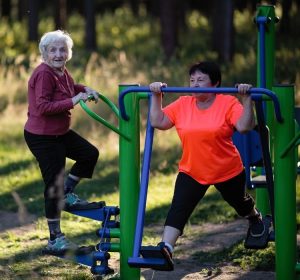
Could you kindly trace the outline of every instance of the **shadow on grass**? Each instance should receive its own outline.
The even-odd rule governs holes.
[[[20,160],[22,161],[15,162],[11,162],[7,164],[4,166],[0,167],[0,175],[8,175],[8,174],[16,171],[19,170],[25,169],[29,167],[33,162],[32,160]]]
[[[84,196],[84,198],[88,199],[90,195],[94,193],[98,196],[106,195],[118,191],[115,184],[118,184],[118,170],[115,165],[116,159],[103,163],[102,168],[106,169],[106,174],[102,178],[99,167],[96,168],[94,179],[88,180],[83,180],[76,189],[76,193]],[[20,197],[21,200],[28,212],[34,214],[39,217],[44,215],[44,184],[42,178],[38,180],[32,181],[30,183],[19,185],[15,188],[12,186],[10,191],[16,191]],[[10,192],[7,192],[0,195],[0,210],[18,212],[18,206]],[[26,168],[33,162],[29,160],[27,161],[16,162],[9,164],[0,170],[4,175],[17,169]]]

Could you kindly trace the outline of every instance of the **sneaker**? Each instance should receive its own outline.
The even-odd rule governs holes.
[[[264,222],[263,222],[261,213],[256,214],[258,215],[248,217],[247,219],[249,220],[249,232],[252,237],[260,237],[264,235],[265,231],[265,227]]]
[[[66,193],[64,199],[64,206],[65,210],[71,210],[76,208],[76,209],[84,207],[88,205],[89,203],[88,201],[82,200],[74,193]]]
[[[172,253],[169,248],[169,246],[168,248],[165,244],[165,242],[160,242],[156,245],[159,246],[161,249],[165,254],[167,256],[171,259],[172,259]]]
[[[156,270],[174,271],[174,264],[172,256],[172,252],[170,250],[165,244],[164,242],[159,242],[157,246],[159,247],[162,253],[163,254],[166,261],[166,263],[163,269],[161,268]]]
[[[75,193],[67,193],[66,195],[65,193],[64,204],[64,210],[68,211],[81,210],[98,209],[102,208],[106,205],[104,201],[94,202],[89,202],[85,200],[80,199]]]
[[[64,234],[61,235],[54,240],[53,241],[49,240],[48,239],[48,244],[44,250],[42,251],[45,253],[58,256],[64,255],[67,251],[76,251],[78,248],[78,246],[67,239],[66,238]]]

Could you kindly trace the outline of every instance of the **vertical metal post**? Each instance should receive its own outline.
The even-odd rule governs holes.
[[[274,76],[274,63],[275,53],[274,49],[275,27],[275,22],[277,22],[277,18],[275,16],[275,9],[273,5],[262,5],[257,7],[256,23],[258,24],[258,34],[257,57],[257,87],[261,87],[266,88],[271,90],[272,88]],[[256,204],[259,209],[264,214],[270,213],[269,200],[267,189],[256,189]],[[272,102],[268,102],[266,106],[266,123],[269,127],[270,139],[270,150],[271,156],[273,148],[272,145],[274,137],[273,132],[273,106]],[[260,21],[265,18],[265,24]]]
[[[279,100],[284,121],[283,123],[276,123],[274,131],[275,140],[274,143],[274,158],[275,194],[275,220],[276,226],[275,231],[276,249],[276,280],[296,279],[296,255],[297,251],[296,230],[296,159],[294,150],[292,149],[283,157],[279,156],[288,145],[295,135],[294,108],[294,87],[289,85],[285,86],[277,86],[273,88]]]
[[[139,100],[137,94],[126,94],[124,101],[127,115],[129,116],[129,120],[127,121],[120,118],[119,127],[121,132],[130,137],[130,141],[120,136],[119,151],[119,164],[120,201],[120,274],[121,280],[140,280],[140,269],[134,268],[130,268],[127,263],[128,257],[132,255],[136,222],[138,199],[139,195],[140,175],[140,128],[139,105]],[[133,85],[119,85],[119,93],[127,87]]]

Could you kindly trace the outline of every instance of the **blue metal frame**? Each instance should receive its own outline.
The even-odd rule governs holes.
[[[147,121],[146,133],[144,151],[143,161],[142,165],[141,178],[139,199],[137,217],[136,227],[135,232],[133,253],[133,257],[128,259],[128,263],[141,264],[160,264],[161,261],[156,259],[152,260],[146,260],[140,257],[140,250],[142,242],[146,204],[148,188],[149,178],[149,174],[151,159],[153,139],[154,133],[154,129],[151,125],[150,120],[150,115],[151,97],[149,94],[149,107]]]
[[[161,87],[161,91],[165,93],[204,93],[235,94],[239,93],[237,88],[213,88],[215,87],[207,88],[202,88],[180,87]],[[251,95],[252,99],[256,101],[263,100],[263,95],[270,97],[274,104],[274,108],[276,117],[278,122],[283,122],[283,119],[281,113],[279,102],[277,96],[270,90],[263,88],[252,88],[248,91]],[[151,93],[149,87],[139,87],[135,86],[133,87],[129,87],[121,92],[119,96],[119,106],[121,117],[125,120],[129,120],[128,116],[125,109],[124,100],[125,95],[136,92],[147,92]]]

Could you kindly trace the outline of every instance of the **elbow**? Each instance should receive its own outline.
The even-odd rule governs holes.
[[[151,126],[154,128],[160,128],[160,123],[154,120],[152,120],[150,119]]]
[[[244,134],[245,134],[250,131],[254,129],[255,125],[255,123],[252,124],[248,126],[242,126],[241,125],[239,126],[238,124],[236,128],[239,133]]]
[[[243,129],[237,129],[239,133],[244,134],[245,134],[250,131],[252,130],[250,129],[245,129],[247,128]]]

